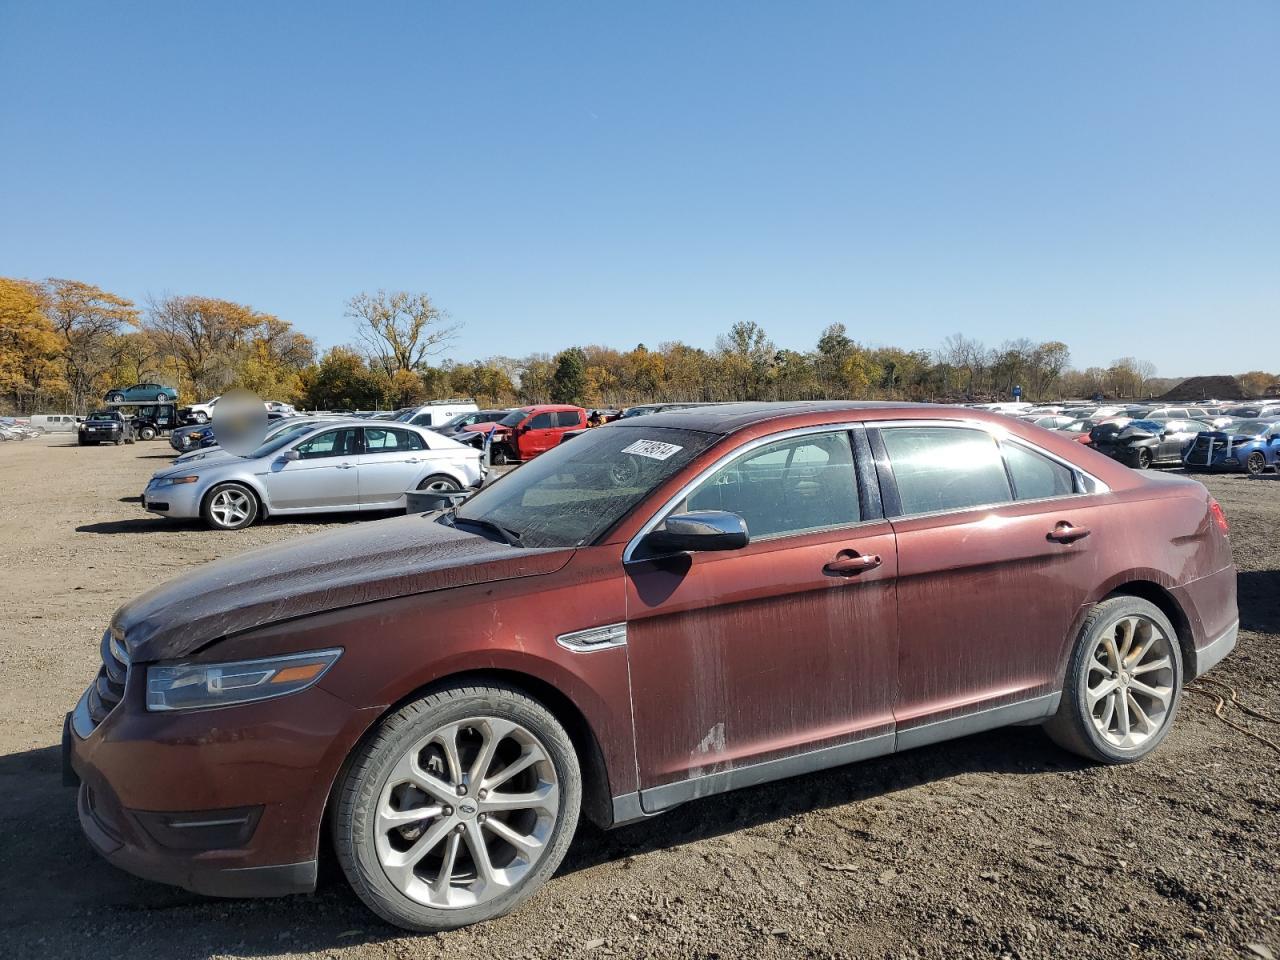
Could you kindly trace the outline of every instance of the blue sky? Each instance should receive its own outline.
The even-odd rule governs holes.
[[[0,1],[0,275],[82,278],[136,299],[176,292],[224,296],[285,317],[327,345],[354,339],[342,305],[352,294],[381,287],[425,290],[465,328],[450,355],[463,358],[557,350],[576,341],[628,346],[679,338],[704,347],[738,318],[759,321],[781,347],[810,348],[823,326],[839,320],[863,342],[930,348],[957,330],[993,343],[1019,336],[1067,341],[1080,367],[1131,354],[1152,360],[1164,376],[1280,367],[1272,333],[1280,322],[1280,3],[1109,3],[502,4],[64,3]]]

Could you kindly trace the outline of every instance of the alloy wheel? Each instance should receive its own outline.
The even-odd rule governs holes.
[[[215,493],[210,502],[209,509],[210,514],[223,526],[230,527],[242,522],[250,516],[253,507],[249,494],[243,491],[234,489],[224,489]]]
[[[446,478],[438,478],[422,485],[419,489],[430,492],[443,493],[451,493],[460,491],[459,486],[453,481]]]
[[[1170,639],[1159,625],[1144,616],[1134,615],[1121,618],[1101,635],[1088,661],[1086,702],[1090,718],[1098,734],[1112,746],[1124,749],[1136,748],[1158,733],[1167,721],[1174,694],[1175,673]]]
[[[1246,469],[1249,474],[1255,475],[1259,475],[1264,472],[1266,465],[1265,456],[1260,452],[1255,452],[1250,454],[1246,461]]]
[[[513,890],[545,854],[559,816],[560,788],[550,753],[533,733],[516,722],[483,715],[443,726],[416,742],[395,765],[382,788],[373,818],[377,857],[386,876],[399,891],[416,902],[439,909],[473,908]]]

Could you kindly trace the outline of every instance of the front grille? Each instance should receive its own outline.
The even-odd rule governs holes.
[[[129,658],[122,641],[109,630],[104,633],[101,643],[102,666],[88,692],[87,709],[94,728],[100,724],[123,698],[130,664]]]
[[[1212,438],[1198,437],[1187,454],[1185,462],[1191,464],[1207,466],[1211,464],[1214,445]]]

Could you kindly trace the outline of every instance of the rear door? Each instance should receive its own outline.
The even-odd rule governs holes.
[[[931,741],[942,728],[929,725],[964,716],[971,730],[1039,716],[1055,707],[1059,669],[1074,622],[1094,583],[1095,554],[1107,536],[1098,518],[1098,499],[1087,494],[1088,482],[1074,468],[1018,440],[1001,441],[977,424],[902,422],[881,424],[870,432],[880,466],[886,513],[891,516],[898,547],[899,688],[895,711],[901,748]]]
[[[363,427],[364,440],[363,451],[358,458],[359,501],[363,507],[374,508],[396,506],[404,495],[421,477],[427,461],[426,445],[418,434],[412,431],[388,427]]]
[[[263,479],[267,492],[270,508],[289,509],[333,508],[358,508],[358,466],[360,430],[357,426],[325,431],[293,447],[299,454],[299,460],[289,460],[282,457],[273,460]]]

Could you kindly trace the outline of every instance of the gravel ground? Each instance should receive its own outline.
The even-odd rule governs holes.
[[[61,719],[96,670],[98,638],[112,610],[150,585],[206,560],[333,526],[332,522],[269,522],[239,533],[216,533],[145,516],[135,500],[151,471],[170,460],[166,444],[81,449],[62,437],[0,445],[0,613],[7,628],[0,649],[0,940],[5,957],[262,957],[649,957],[1280,956],[1280,751],[1243,731],[1280,743],[1280,727],[1227,703],[1220,720],[1213,710],[1225,687],[1200,682],[1191,688],[1172,733],[1154,757],[1131,768],[1090,767],[1057,750],[1035,728],[1013,728],[688,805],[654,821],[606,834],[583,829],[558,876],[515,915],[481,926],[437,936],[404,936],[372,919],[329,866],[318,894],[273,901],[216,901],[132,879],[96,858],[78,833],[72,792],[60,786],[58,747]],[[1280,482],[1215,476],[1206,481],[1230,517],[1240,577],[1243,630],[1239,648],[1213,675],[1252,709],[1280,718]]]

